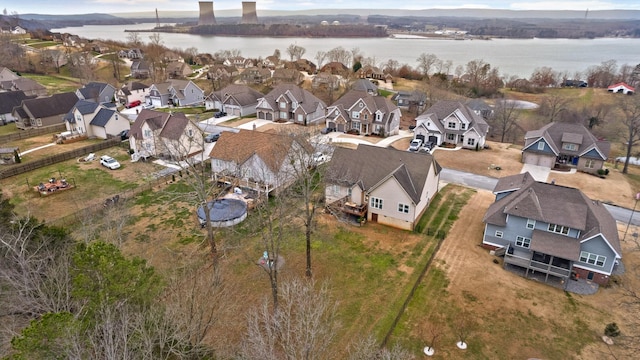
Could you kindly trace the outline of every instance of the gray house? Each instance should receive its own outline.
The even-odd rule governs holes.
[[[113,102],[115,97],[116,89],[115,87],[107,83],[95,82],[89,82],[80,89],[76,90],[76,94],[79,99],[96,102],[97,103],[104,103]]]
[[[442,100],[433,105],[416,118],[415,138],[419,138],[425,141],[431,141],[438,145],[445,143],[453,144],[465,148],[473,149],[484,147],[489,127],[487,123],[481,116],[477,114],[465,104],[459,101]]]
[[[615,267],[621,258],[621,249],[616,222],[602,203],[590,199],[578,189],[535,181],[528,172],[499,179],[494,191],[496,199],[484,216],[485,229],[483,239],[483,246],[493,249],[505,249],[504,266],[516,266],[524,269],[525,275],[543,274],[546,282],[557,281],[565,285],[570,278],[581,277],[599,284],[606,284]]]
[[[331,211],[360,219],[365,218],[370,221],[406,230],[413,230],[422,215],[437,192],[441,167],[430,154],[410,152],[389,148],[361,144],[355,149],[337,147],[333,154],[327,173],[327,184],[325,188],[326,207]]]
[[[22,91],[10,91],[8,92],[0,92],[0,125],[5,125],[8,123],[17,121],[15,120],[17,119],[13,116],[12,111],[14,107],[21,105],[22,101],[28,99],[36,97],[34,96],[28,96]]]
[[[204,91],[191,81],[176,79],[171,79],[166,82],[156,84],[152,84],[149,88],[149,94],[145,102],[156,107],[165,107],[170,105],[179,106],[188,106],[199,105],[204,102]]]
[[[529,131],[525,134],[525,144],[522,151],[522,162],[526,164],[540,165],[551,168],[563,166],[574,167],[581,171],[595,173],[602,168],[609,154],[610,148],[610,142],[598,140],[583,124],[553,122],[537,130]]]
[[[351,90],[331,105],[327,110],[326,123],[326,127],[338,130],[336,131],[346,132],[354,130],[361,134],[366,135],[373,134],[385,137],[398,134],[401,115],[401,110],[386,97],[377,95],[371,95],[365,91]]]
[[[326,104],[310,92],[296,85],[290,84],[281,84],[275,88],[258,101],[256,109],[258,119],[262,119],[276,121],[291,121],[303,125],[322,123],[325,117]]]
[[[231,84],[218,91],[216,91],[209,95],[205,100],[205,107],[207,110],[216,109],[227,112],[229,115],[242,116],[252,115],[256,113],[256,107],[258,103],[258,100],[264,96],[263,94],[245,85]]]
[[[20,106],[16,106],[12,111],[12,115],[16,120],[16,127],[20,129],[25,129],[50,126],[64,123],[63,117],[74,107],[78,100],[77,95],[73,92],[55,94],[49,97],[42,98],[28,99],[23,100]]]

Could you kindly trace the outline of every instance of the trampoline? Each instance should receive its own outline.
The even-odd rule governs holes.
[[[247,206],[245,202],[241,200],[229,198],[222,198],[208,202],[210,221],[213,227],[229,227],[237,224],[243,221],[247,216]],[[204,206],[200,206],[197,211],[198,220],[203,228],[206,224],[206,210]]]

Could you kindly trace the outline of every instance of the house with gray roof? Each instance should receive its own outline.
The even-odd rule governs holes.
[[[1,66],[0,67],[0,82],[9,81],[14,80],[20,78],[20,76],[16,74],[8,68]]]
[[[464,102],[453,100],[443,100],[436,103],[421,114],[416,119],[416,127],[414,130],[414,138],[421,139],[425,142],[430,141],[437,145],[447,143],[470,149],[483,148],[485,144],[489,126],[484,119],[473,111]]]
[[[143,109],[138,115],[134,123],[131,127],[129,141],[130,147],[133,152],[132,159],[138,159],[141,157],[154,157],[172,160],[182,160],[202,152],[204,147],[204,140],[201,132],[195,124],[182,113],[176,112],[169,112],[169,113]]]
[[[90,138],[95,138],[106,139],[111,136],[115,136],[124,130],[130,130],[130,123],[128,119],[114,109],[92,101],[84,100],[79,100],[74,106],[64,117],[65,124],[66,128],[72,135],[83,136]]]
[[[148,78],[150,75],[152,70],[151,66],[147,61],[143,60],[133,60],[130,67],[131,76],[137,79]]]
[[[177,106],[192,106],[204,104],[204,91],[197,86],[196,84],[189,80],[169,79],[167,82],[152,84],[149,89],[149,95],[145,100],[146,104],[150,104],[156,107],[165,107],[170,105]]]
[[[35,96],[28,96],[22,91],[11,91],[7,92],[0,92],[0,125],[5,125],[8,123],[17,121],[12,112],[14,107],[19,106],[23,100],[28,99],[35,98]]]
[[[355,90],[364,91],[365,91],[371,95],[378,95],[378,88],[374,83],[367,79],[358,79],[352,84],[351,89]]]
[[[391,100],[395,102],[398,107],[405,109],[409,111],[417,114],[422,112],[425,108],[427,100],[427,95],[423,92],[419,90],[414,90],[412,91],[399,91],[392,96]]]
[[[64,123],[63,116],[67,114],[73,107],[77,103],[78,99],[77,95],[73,92],[55,94],[49,97],[22,100],[22,104],[13,108],[12,114],[16,120],[16,127],[20,129],[25,129],[43,127]]]
[[[374,96],[364,91],[351,90],[327,108],[326,127],[342,132],[356,131],[360,134],[364,135],[368,135],[372,134],[385,137],[398,134],[401,116],[401,110],[387,98],[379,95]]]
[[[131,81],[122,85],[120,89],[116,93],[117,102],[122,105],[129,104],[137,100],[144,104],[146,98],[149,94],[149,86],[143,83],[135,81]]]
[[[165,70],[168,78],[172,78],[183,79],[193,74],[193,71],[189,65],[182,61],[171,61],[167,66]]]
[[[495,202],[489,207],[484,217],[485,228],[482,245],[492,249],[503,249],[505,253],[504,264],[524,269],[525,276],[542,273],[545,282],[555,281],[566,286],[570,279],[578,277],[600,284],[607,284],[622,255],[616,222],[602,202],[590,199],[578,189],[536,181],[528,172],[499,179],[493,192],[496,196]]]
[[[308,91],[293,84],[281,84],[276,87],[270,92],[260,99],[256,108],[257,118],[266,120],[277,121],[291,121],[297,124],[306,125],[324,123],[326,106],[324,102]]]
[[[22,91],[28,96],[47,96],[47,90],[45,87],[34,80],[28,78],[18,77],[20,78],[0,82],[0,88],[5,91]]]
[[[75,92],[79,99],[81,99],[98,103],[104,103],[113,102],[115,97],[116,89],[113,85],[107,83],[97,82],[89,82]]]
[[[325,199],[329,209],[359,219],[365,218],[369,221],[407,230],[413,230],[433,198],[437,194],[441,167],[432,155],[425,153],[416,153],[369,145],[359,144],[356,149],[337,147],[328,166],[325,191]]]
[[[551,168],[567,166],[575,168],[580,171],[594,173],[603,168],[605,162],[609,155],[611,145],[608,141],[598,140],[584,125],[575,123],[552,122],[537,130],[529,131],[525,135],[525,144],[522,151],[522,162],[526,164],[532,164]]]
[[[248,86],[239,84],[231,84],[218,91],[216,91],[209,95],[205,100],[205,106],[206,110],[217,109],[225,112],[229,115],[240,116],[255,115],[258,102],[264,95]]]

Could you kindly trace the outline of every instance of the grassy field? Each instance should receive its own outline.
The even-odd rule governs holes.
[[[52,94],[66,92],[73,92],[83,85],[76,79],[71,78],[63,75],[49,75],[27,74],[22,74],[22,76],[28,78],[32,79],[36,81],[47,88],[49,94]]]

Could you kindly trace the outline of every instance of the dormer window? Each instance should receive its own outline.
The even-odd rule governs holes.
[[[571,143],[565,143],[563,144],[563,148],[564,150],[573,151],[577,151],[578,149],[578,145]]]
[[[456,123],[454,122],[448,122],[448,125],[447,125],[449,129],[455,129],[456,127]]]
[[[287,102],[282,101],[284,102],[280,102],[279,105],[281,109],[285,109],[287,104],[285,103]]]
[[[465,130],[467,126],[466,123],[461,123],[461,130]]]

